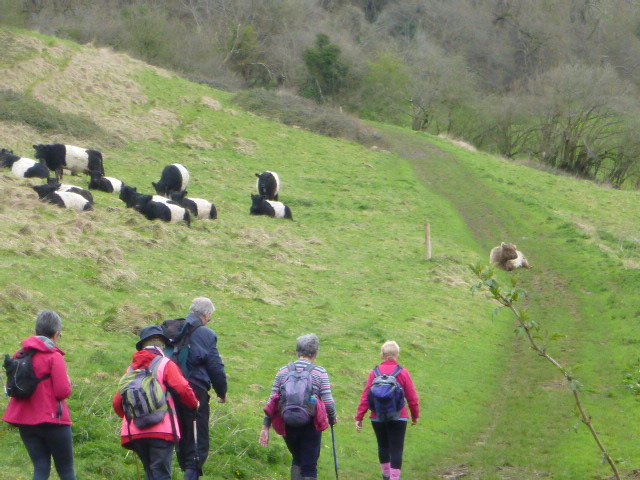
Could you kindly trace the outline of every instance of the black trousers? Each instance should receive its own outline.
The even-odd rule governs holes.
[[[134,451],[139,457],[144,468],[146,480],[171,480],[172,473],[171,469],[173,457],[173,443],[165,440],[152,438],[144,438],[140,439],[135,439],[126,446]]]
[[[181,436],[178,447],[177,455],[179,464],[183,471],[189,469],[196,470],[201,477],[203,475],[202,468],[208,457],[209,449],[209,428],[210,408],[209,403],[210,397],[207,391],[199,387],[192,384],[192,388],[200,403],[199,411],[195,412],[177,399],[175,401],[177,417],[180,426]],[[196,445],[194,432],[194,418],[196,423],[197,441]]]
[[[404,442],[408,421],[395,420],[384,422],[371,422],[374,431],[376,435],[378,446],[378,455],[380,463],[391,463],[391,468],[397,469],[401,469],[402,465]]]
[[[52,456],[60,480],[76,480],[74,468],[72,434],[70,425],[40,424],[31,426],[27,425],[19,426],[20,435],[34,466],[33,480],[48,480],[50,476]]]
[[[301,477],[317,478],[317,466],[321,449],[321,442],[322,432],[316,430],[314,423],[313,421],[307,425],[300,427],[293,427],[287,426],[284,438],[286,444],[292,455],[292,465],[301,467]]]

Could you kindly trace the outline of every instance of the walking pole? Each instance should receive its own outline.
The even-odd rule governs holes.
[[[196,414],[194,413],[193,427],[194,435],[194,450],[196,469],[196,474],[197,478],[200,478],[199,472],[199,468],[198,463],[199,465],[198,446],[197,429],[196,418]]]
[[[334,461],[335,467],[336,480],[338,480],[338,463],[336,445],[335,434],[334,429],[334,425],[331,425],[332,440],[333,446]]]

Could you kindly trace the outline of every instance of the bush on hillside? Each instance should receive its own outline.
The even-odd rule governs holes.
[[[100,143],[114,144],[118,141],[105,130],[87,117],[80,114],[64,113],[54,107],[16,91],[4,89],[0,89],[0,116],[2,120],[26,124],[45,134],[63,134],[72,136],[77,138],[90,139]]]
[[[358,120],[341,113],[330,107],[320,106],[314,102],[282,91],[270,91],[262,89],[257,89],[239,93],[235,98],[239,105],[248,110],[263,116],[278,120],[287,125],[300,127],[313,132],[331,137],[342,138],[360,143],[367,146],[384,146],[384,139],[378,134]]]

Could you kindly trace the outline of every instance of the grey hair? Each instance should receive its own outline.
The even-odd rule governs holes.
[[[298,337],[297,341],[296,350],[296,354],[299,356],[303,356],[309,358],[316,357],[319,351],[319,347],[320,343],[319,339],[316,334],[309,334]]]
[[[211,314],[215,311],[215,307],[210,299],[205,297],[196,297],[193,301],[190,311],[202,317]]]
[[[60,317],[55,311],[43,310],[37,316],[35,329],[36,335],[52,338],[58,332],[62,331],[62,321]]]
[[[152,346],[159,348],[162,350],[164,350],[166,346],[164,340],[159,336],[152,336],[143,342],[141,346],[141,350],[147,347]]]
[[[383,360],[398,360],[400,352],[400,348],[396,341],[387,341],[382,345],[381,350],[381,356]]]

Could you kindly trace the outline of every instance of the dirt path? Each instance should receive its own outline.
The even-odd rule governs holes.
[[[498,194],[485,184],[477,173],[463,164],[459,158],[441,150],[411,132],[385,131],[382,136],[389,142],[389,149],[410,161],[423,181],[434,191],[451,202],[464,219],[478,244],[487,252],[501,241],[529,236],[545,243],[545,237],[550,238],[553,232],[535,231],[520,218],[505,215],[505,212],[521,211],[523,207],[511,199]],[[469,443],[467,451],[458,453],[458,458],[437,473],[435,478],[472,480],[486,478],[487,472],[475,470],[471,466],[474,457],[505,441],[499,430],[509,426],[515,420],[506,417],[507,405],[517,405],[523,395],[534,395],[551,385],[556,389],[565,389],[564,382],[557,372],[541,364],[542,360],[535,359],[524,339],[514,336],[511,345],[510,364],[502,384],[503,395],[486,408],[489,416],[483,433]],[[566,322],[579,321],[573,307],[579,302],[567,287],[569,279],[550,267],[539,269],[526,287],[535,303],[533,307],[541,317],[557,315],[559,311],[567,310]],[[496,465],[491,473],[492,478],[525,480],[544,478],[555,478],[551,473],[533,471],[528,465],[502,466]],[[568,394],[567,399],[567,412],[573,407]],[[540,375],[540,369],[548,370],[549,376]],[[544,418],[544,412],[540,415],[543,421],[551,420]],[[562,305],[553,304],[561,299]]]

